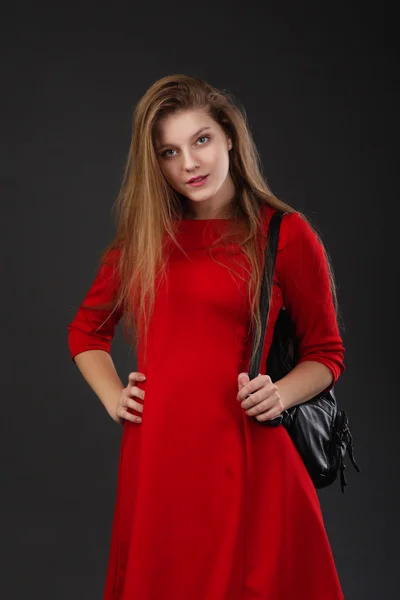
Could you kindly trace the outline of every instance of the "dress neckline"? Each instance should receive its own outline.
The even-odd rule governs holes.
[[[198,219],[182,218],[176,220],[177,227],[176,232],[179,236],[180,243],[182,243],[185,250],[197,250],[201,248],[208,248],[233,225],[236,225],[234,218],[215,218]],[[231,239],[236,241],[236,235]],[[240,238],[242,232],[238,231]],[[239,225],[239,230],[242,228]]]
[[[219,236],[229,228],[232,221],[232,219],[226,218],[209,218],[207,219],[180,219],[177,223],[177,233],[179,234],[180,240],[184,245],[185,250],[207,248],[211,246]]]

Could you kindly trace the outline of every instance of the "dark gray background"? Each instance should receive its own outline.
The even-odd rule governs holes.
[[[276,195],[306,214],[321,232],[335,268],[340,305],[345,324],[346,370],[336,386],[340,406],[347,410],[362,474],[347,468],[349,486],[343,496],[338,484],[319,492],[323,514],[346,600],[397,599],[399,481],[398,476],[398,337],[396,288],[398,276],[398,109],[399,105],[397,32],[384,1],[370,8],[355,3],[287,4],[235,8],[230,4],[151,4],[147,9],[131,3],[104,6],[96,2],[53,7],[34,3],[16,4],[5,19],[2,105],[4,158],[1,165],[3,266],[2,313],[2,480],[1,501],[3,556],[0,596],[9,600],[31,598],[66,600],[100,600],[103,591],[114,507],[121,428],[111,420],[70,359],[67,344],[67,326],[94,277],[99,254],[114,234],[111,207],[119,187],[131,134],[132,109],[153,81],[172,72],[202,76],[218,87],[228,89],[245,108],[269,184]],[[123,380],[137,366],[118,329],[112,355]]]

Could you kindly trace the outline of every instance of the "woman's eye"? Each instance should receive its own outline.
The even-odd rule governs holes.
[[[174,152],[174,150],[170,149],[166,149],[168,150],[164,151],[162,155],[166,158],[169,158],[173,155],[169,155],[166,153],[170,152]],[[197,141],[204,139],[210,139],[210,136],[200,136]],[[201,144],[199,145],[203,145],[205,144]]]
[[[209,139],[209,136],[200,136],[202,137],[198,138],[198,140],[205,139]],[[202,143],[201,145],[203,145]]]

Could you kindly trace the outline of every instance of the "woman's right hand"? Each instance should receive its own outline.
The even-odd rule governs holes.
[[[138,372],[133,372],[128,375],[129,382],[126,388],[123,388],[115,410],[115,414],[112,418],[119,424],[123,424],[125,419],[135,423],[142,423],[142,418],[129,412],[128,407],[133,409],[143,414],[143,405],[132,398],[137,397],[144,400],[145,391],[136,386],[136,382],[145,380],[145,375]]]

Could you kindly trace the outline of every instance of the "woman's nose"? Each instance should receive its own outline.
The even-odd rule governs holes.
[[[182,152],[182,165],[185,171],[189,173],[193,171],[196,167],[197,166],[197,162],[195,158],[189,153],[191,152]]]

